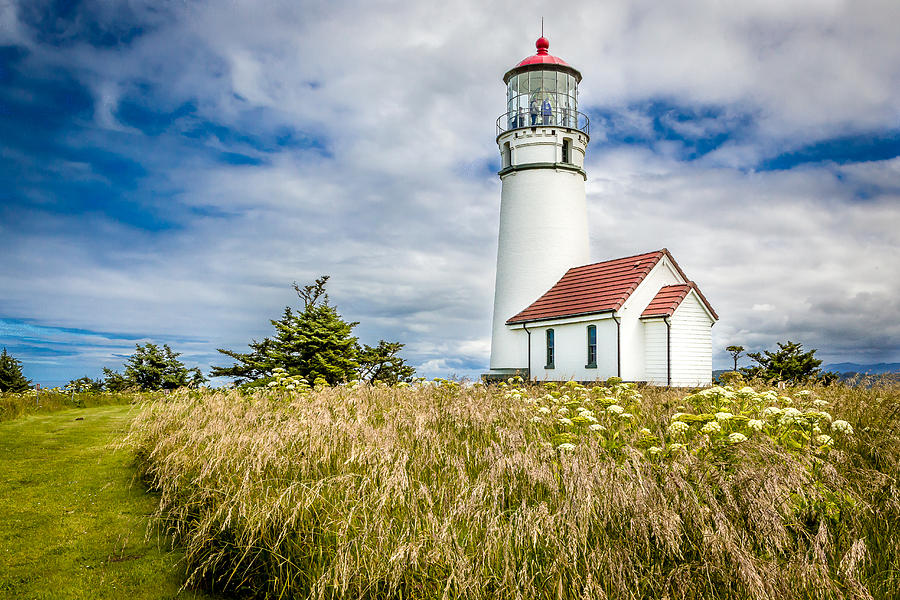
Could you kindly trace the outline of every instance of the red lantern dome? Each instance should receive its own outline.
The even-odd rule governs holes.
[[[536,54],[528,57],[519,62],[516,66],[505,74],[504,79],[504,83],[508,82],[510,76],[514,75],[524,70],[539,69],[549,67],[555,70],[560,70],[572,73],[580,83],[581,79],[581,74],[564,60],[549,53],[549,40],[543,36],[538,38],[535,44],[537,50]]]
[[[541,37],[536,41],[537,55],[530,56],[518,63],[517,67],[536,64],[551,65],[558,65],[570,67],[564,60],[558,57],[550,55],[548,51],[549,47],[549,41],[546,37]]]

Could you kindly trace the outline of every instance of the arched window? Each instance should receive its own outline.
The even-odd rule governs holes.
[[[587,361],[586,368],[597,368],[597,344],[596,325],[589,325],[587,328]]]
[[[506,168],[511,166],[511,147],[509,142],[505,142],[503,146],[502,153],[502,168]]]
[[[568,138],[564,138],[562,146],[562,163],[571,163],[571,140]]]
[[[554,368],[554,330],[549,328],[546,332],[546,363],[545,368],[550,369]]]

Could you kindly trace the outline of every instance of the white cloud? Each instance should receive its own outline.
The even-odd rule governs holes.
[[[39,231],[7,231],[11,259],[0,273],[0,309],[9,316],[38,318],[44,323],[156,335],[177,334],[209,340],[209,347],[234,347],[269,333],[268,320],[294,299],[288,283],[330,273],[332,298],[346,317],[363,322],[358,332],[370,343],[381,337],[407,342],[410,358],[429,376],[487,361],[500,184],[489,168],[497,159],[493,121],[505,109],[501,74],[531,52],[544,3],[267,3],[245,2],[171,5],[172,12],[124,50],[95,49],[83,44],[56,51],[30,40],[34,59],[73,67],[96,94],[98,126],[113,127],[114,103],[149,82],[157,106],[169,110],[192,101],[200,118],[244,131],[271,132],[288,125],[322,142],[322,151],[286,147],[260,166],[213,166],[187,155],[175,168],[166,162],[172,149],[163,137],[153,144],[132,132],[142,158],[165,169],[162,179],[144,185],[180,192],[157,201],[179,209],[224,211],[225,217],[186,213],[180,229],[149,234],[91,214],[76,224],[55,216]],[[752,172],[759,160],[833,135],[898,127],[900,75],[897,2],[789,2],[622,2],[575,6],[546,19],[552,50],[584,72],[580,106],[614,109],[618,129],[652,137],[653,122],[633,105],[662,97],[682,106],[720,106],[722,117],[666,123],[684,136],[715,135],[751,118],[738,138],[693,163],[680,162],[677,142],[632,147],[607,145],[602,127],[595,126],[587,167],[593,250],[597,260],[668,246],[723,317],[714,330],[716,348],[735,342],[756,348],[793,336],[836,357],[898,359],[897,302],[898,160],[838,167],[820,165],[783,172]],[[210,140],[210,146],[229,150],[229,143]]]

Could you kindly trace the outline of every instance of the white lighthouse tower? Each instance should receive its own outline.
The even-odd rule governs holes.
[[[555,284],[569,268],[590,262],[585,186],[584,158],[589,138],[588,118],[577,111],[577,88],[582,78],[580,73],[561,59],[548,54],[549,41],[542,36],[536,41],[537,54],[527,58],[506,73],[503,79],[507,87],[507,112],[497,119],[497,141],[502,157],[501,177],[502,188],[490,366],[492,375],[505,375],[528,368],[527,338],[521,329],[510,329],[505,323]]]

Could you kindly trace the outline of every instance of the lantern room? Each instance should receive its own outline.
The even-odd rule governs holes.
[[[589,135],[589,119],[577,110],[578,85],[582,78],[580,73],[561,59],[549,54],[549,41],[542,36],[536,43],[537,54],[525,59],[504,75],[504,82],[507,86],[507,112],[497,119],[497,135],[512,129],[531,127],[550,126],[579,130]]]

